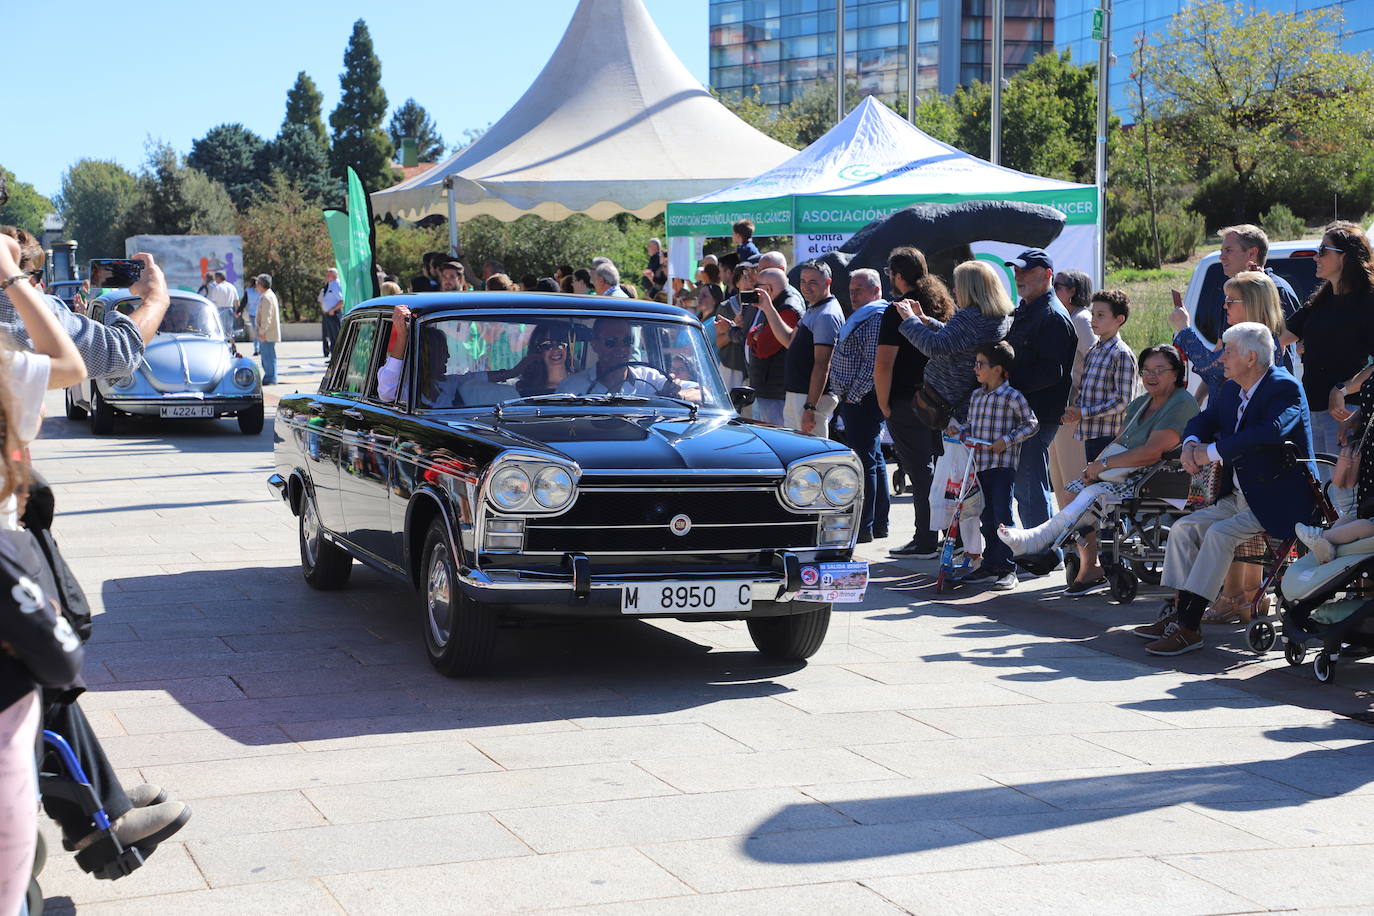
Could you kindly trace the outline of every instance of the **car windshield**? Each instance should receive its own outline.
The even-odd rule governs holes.
[[[499,405],[516,406],[522,399],[539,398],[530,404],[629,402],[665,403],[679,401],[700,409],[729,409],[730,403],[700,326],[634,317],[512,316],[506,317],[441,318],[419,326],[419,407],[433,409]]]
[[[189,299],[173,297],[158,329],[158,333],[184,333],[217,338],[225,338],[226,334],[216,308],[210,303]]]

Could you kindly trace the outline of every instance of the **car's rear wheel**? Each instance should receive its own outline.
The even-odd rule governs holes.
[[[261,433],[264,426],[264,407],[261,403],[249,408],[238,412],[237,419],[240,432],[246,435],[255,435]]]
[[[442,519],[435,519],[431,524],[425,540],[420,588],[422,630],[428,657],[434,667],[449,678],[480,674],[490,669],[495,652],[497,620],[492,609],[468,598],[463,592],[458,581],[455,553]]]
[[[93,390],[91,402],[90,419],[92,433],[96,435],[111,435],[114,431],[114,424],[115,414],[114,409],[101,395],[98,390]]]
[[[352,556],[326,538],[315,505],[313,494],[307,489],[302,495],[299,516],[299,536],[301,565],[304,579],[312,587],[321,590],[334,590],[342,587],[348,582],[352,567]]]
[[[799,660],[809,658],[821,647],[827,632],[831,613],[830,605],[818,605],[815,610],[786,616],[760,617],[747,620],[748,631],[758,651],[765,656],[783,660]]]
[[[70,388],[64,390],[65,411],[65,415],[68,420],[77,421],[87,418],[87,411],[76,404],[72,396]]]

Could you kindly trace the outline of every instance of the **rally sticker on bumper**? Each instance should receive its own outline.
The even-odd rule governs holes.
[[[868,581],[869,570],[867,561],[854,561],[802,565],[800,572],[802,586],[797,595],[797,600],[833,603],[857,603],[862,602]]]

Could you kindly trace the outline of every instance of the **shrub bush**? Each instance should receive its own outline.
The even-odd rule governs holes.
[[[1109,260],[1116,265],[1135,267],[1154,267],[1153,251],[1149,215],[1142,212],[1122,216],[1109,231],[1107,240]],[[1187,260],[1205,237],[1205,230],[1202,216],[1192,210],[1172,205],[1158,213],[1157,224],[1162,258],[1165,263]]]
[[[1304,221],[1296,216],[1290,208],[1280,203],[1272,206],[1260,216],[1260,224],[1272,241],[1291,240],[1300,239],[1306,236],[1307,230]]]

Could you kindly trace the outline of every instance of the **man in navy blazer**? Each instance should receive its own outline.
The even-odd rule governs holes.
[[[1287,370],[1273,365],[1274,340],[1264,324],[1246,322],[1231,326],[1223,336],[1223,361],[1227,383],[1210,397],[1206,409],[1190,421],[1184,433],[1182,464],[1191,473],[1218,461],[1223,466],[1221,496],[1215,504],[1178,520],[1170,529],[1161,584],[1177,590],[1173,612],[1153,624],[1134,629],[1137,635],[1151,640],[1145,651],[1157,655],[1178,655],[1203,646],[1200,628],[1203,612],[1219,593],[1237,547],[1262,531],[1279,538],[1293,537],[1295,523],[1311,523],[1316,508],[1307,462],[1313,454],[1309,408],[1300,383]]]

